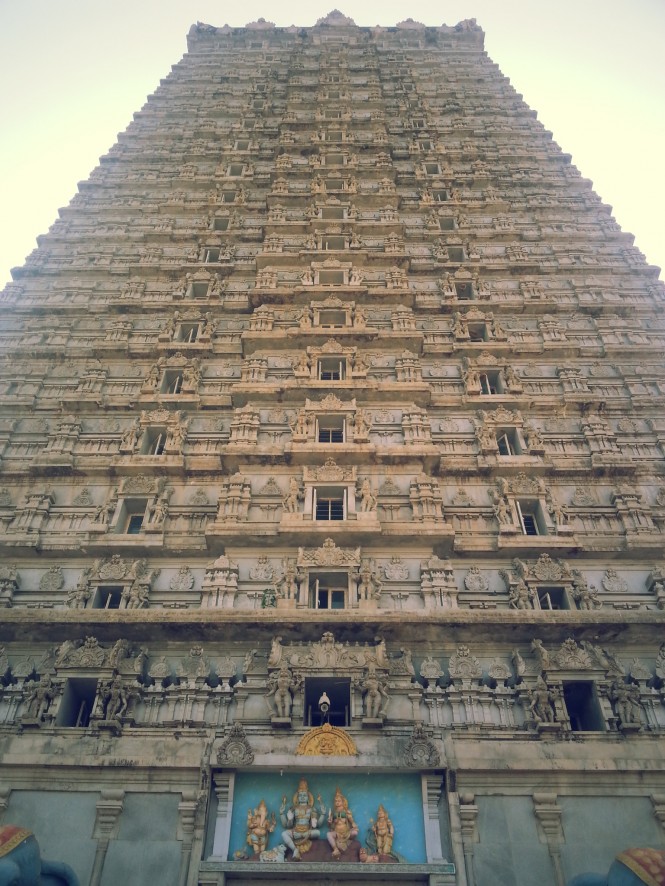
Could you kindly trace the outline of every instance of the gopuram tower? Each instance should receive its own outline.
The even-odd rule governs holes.
[[[46,858],[69,863],[83,886],[215,886],[282,880],[440,886],[561,886],[585,869],[607,870],[615,854],[632,846],[665,848],[665,391],[663,293],[657,274],[486,53],[475,20],[449,26],[360,27],[336,11],[310,28],[280,28],[261,20],[243,28],[192,26],[186,53],[110,150],[2,294],[0,394],[0,822],[33,830]]]

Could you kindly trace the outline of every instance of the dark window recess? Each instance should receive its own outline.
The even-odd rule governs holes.
[[[235,191],[223,191],[221,194],[221,203],[234,203],[235,201],[236,195]]]
[[[342,311],[326,310],[320,310],[318,316],[318,323],[320,327],[327,328],[336,328],[345,327],[347,318],[346,312]]]
[[[146,432],[145,439],[145,443],[142,449],[143,453],[150,455],[161,456],[164,452],[166,441],[166,434],[165,430],[152,429]]]
[[[123,587],[111,586],[109,587],[98,587],[93,598],[92,608],[101,609],[119,609],[121,601]]]
[[[225,217],[220,218],[214,218],[213,229],[219,231],[226,231],[229,226],[229,219]]]
[[[93,709],[97,687],[97,678],[70,678],[66,682],[55,725],[66,727],[73,727],[84,728],[88,726]]]
[[[572,681],[563,683],[563,695],[566,708],[571,724],[571,730],[576,731],[605,731],[605,724],[600,709],[593,682],[589,681]]]
[[[345,239],[341,236],[326,236],[322,238],[322,247],[326,250],[343,250],[345,247]]]
[[[464,251],[462,247],[448,247],[448,257],[451,262],[460,263],[464,262]]]
[[[507,430],[498,432],[496,437],[499,454],[503,456],[511,456],[520,454],[520,450],[518,444],[516,434],[513,428]]]
[[[340,220],[345,218],[345,208],[341,207],[323,207],[321,210],[321,218],[329,220]]]
[[[328,190],[341,190],[343,187],[343,183],[341,179],[327,179],[326,186]]]
[[[499,392],[498,372],[489,372],[487,373],[481,373],[479,377],[481,393],[485,395],[493,395]]]
[[[569,609],[567,597],[564,588],[560,587],[553,587],[551,588],[542,588],[538,590],[538,597],[541,609],[558,610],[565,610]]]
[[[319,283],[322,285],[340,285],[344,283],[344,271],[319,271]]]
[[[205,249],[203,258],[205,263],[214,263],[218,262],[220,253],[220,248],[208,248]]]
[[[244,167],[243,164],[230,164],[228,175],[234,177],[238,177],[242,176]]]
[[[326,166],[342,166],[344,163],[344,158],[343,154],[331,153],[326,155],[325,162]]]
[[[318,442],[325,443],[344,443],[344,421],[343,417],[323,417],[318,420]]]
[[[191,286],[191,296],[196,299],[202,299],[207,297],[209,285],[207,282],[194,282]]]
[[[439,218],[439,224],[440,230],[446,231],[450,231],[455,229],[455,224],[453,218]]]
[[[432,195],[435,202],[446,202],[448,199],[448,194],[446,190],[442,189],[437,189],[432,191]]]
[[[334,726],[343,728],[350,726],[350,680],[331,676],[331,677],[306,678],[304,694],[304,725],[308,727],[320,726],[327,722]],[[329,698],[329,709],[326,714],[320,710],[319,701],[324,694]]]
[[[345,360],[338,358],[323,358],[318,361],[318,376],[320,380],[331,381],[343,380],[345,376]]]
[[[440,167],[438,163],[426,163],[425,166],[426,173],[429,175],[438,175],[440,172]]]
[[[309,602],[310,608],[319,609],[331,609],[336,610],[345,608],[346,594],[348,579],[347,574],[332,574],[310,576],[309,587]]]
[[[144,514],[134,514],[129,517],[127,525],[126,534],[134,535],[142,532],[143,528]]]
[[[344,519],[344,498],[343,494],[336,494],[328,495],[324,493],[317,496],[316,507],[316,515],[315,519],[318,521],[340,521]]]
[[[455,286],[456,293],[459,300],[473,300],[473,289],[472,284],[468,283],[456,283]]]
[[[180,328],[179,340],[183,342],[192,343],[196,341],[198,337],[200,329],[200,325],[197,323],[183,323]]]

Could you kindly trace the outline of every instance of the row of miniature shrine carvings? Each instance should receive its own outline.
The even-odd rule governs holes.
[[[619,572],[613,567],[588,567],[585,572],[543,552],[535,562],[514,558],[510,566],[480,569],[476,564],[463,571],[449,560],[432,556],[424,561],[397,555],[376,559],[357,548],[339,547],[329,538],[318,548],[299,547],[296,555],[273,558],[266,554],[242,557],[240,565],[223,554],[207,566],[171,565],[161,568],[151,566],[146,559],[126,559],[117,554],[97,560],[80,570],[55,564],[42,571],[6,563],[0,565],[0,607],[102,609],[183,608],[297,609],[318,608],[344,608],[448,609],[457,608],[535,610],[665,609],[665,569],[656,566]],[[504,588],[494,585],[498,578]]]
[[[90,636],[51,647],[26,649],[0,647],[0,725],[98,727],[119,734],[124,726],[223,726],[238,721],[246,724],[271,722],[278,729],[312,724],[307,707],[315,704],[321,691],[320,677],[333,675],[346,689],[346,697],[328,704],[349,709],[346,726],[377,728],[422,723],[440,727],[526,730],[535,733],[622,731],[628,733],[665,729],[665,643],[651,655],[649,667],[635,655],[626,666],[610,649],[569,638],[550,651],[536,637],[523,657],[518,647],[481,660],[463,643],[450,653],[446,672],[437,658],[427,654],[416,669],[409,649],[389,652],[383,639],[353,645],[336,641],[332,632],[325,632],[320,641],[284,645],[280,636],[274,638],[270,649],[220,650],[212,655],[199,645],[154,654],[121,638],[109,647]],[[307,680],[316,679],[317,699],[312,699]]]

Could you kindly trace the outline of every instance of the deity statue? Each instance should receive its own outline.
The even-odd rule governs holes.
[[[265,698],[273,697],[275,709],[277,717],[284,719],[289,719],[291,714],[292,700],[291,690],[295,688],[292,672],[287,667],[282,667],[279,672],[270,676],[268,682],[268,691]]]
[[[364,696],[365,717],[369,719],[379,719],[385,717],[385,705],[389,698],[383,681],[379,678],[373,665],[371,665],[366,676],[361,685]]]
[[[287,796],[283,795],[280,810],[280,819],[285,829],[282,833],[281,839],[292,852],[294,861],[298,859],[311,848],[312,840],[320,837],[320,825],[325,819],[326,809],[322,802],[320,795],[316,796],[319,806],[318,812],[314,804],[314,798],[308,789],[307,781],[303,778],[299,783],[298,788],[292,799],[292,805],[287,808]]]
[[[24,715],[24,719],[40,719],[47,709],[56,694],[55,688],[52,683],[50,676],[46,674],[41,677],[39,681],[30,681],[25,684],[26,695],[25,696],[25,703],[26,707]]]
[[[332,807],[328,816],[328,830],[327,838],[332,848],[332,857],[337,857],[346,850],[351,841],[358,833],[358,828],[354,821],[352,813],[348,806],[348,802],[338,787],[335,794]]]
[[[380,855],[390,855],[392,848],[394,837],[394,827],[383,805],[379,805],[376,820],[371,826],[375,838],[377,853]]]
[[[252,849],[254,855],[258,856],[267,849],[268,835],[274,832],[276,825],[276,818],[275,813],[269,813],[264,800],[262,798],[255,810],[249,809],[247,815],[247,833],[246,842]]]
[[[537,676],[535,688],[530,693],[530,700],[529,709],[535,721],[539,723],[553,723],[555,720],[555,715],[553,702],[554,698],[542,676]]]

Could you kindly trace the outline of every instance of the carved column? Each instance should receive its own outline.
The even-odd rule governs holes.
[[[468,886],[476,886],[474,867],[474,843],[478,842],[477,820],[479,811],[475,801],[475,794],[464,793],[460,795],[459,810],[461,833],[467,880]]]
[[[230,838],[231,818],[234,787],[234,774],[229,772],[216,772],[214,776],[214,789],[217,800],[217,806],[214,832],[212,856],[210,860],[226,860],[228,853]]]
[[[425,837],[427,858],[428,864],[441,860],[443,856],[441,842],[439,814],[439,805],[442,789],[442,779],[440,775],[422,775],[422,783],[423,801],[425,809]]]
[[[556,886],[565,886],[565,881],[562,869],[560,847],[564,840],[561,823],[562,811],[556,802],[557,798],[555,794],[543,793],[533,793],[534,812],[537,819],[540,841],[547,845],[552,864]]]
[[[94,832],[97,842],[97,846],[89,886],[99,886],[101,879],[106,856],[110,840],[117,832],[120,815],[123,809],[125,792],[121,790],[107,790],[102,792],[96,806],[96,818]]]
[[[198,800],[196,791],[182,791],[181,800],[178,806],[179,818],[179,826],[181,841],[181,857],[178,886],[187,886],[195,829]]]

